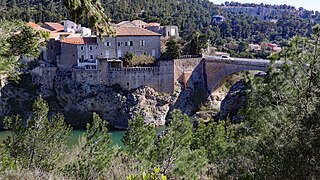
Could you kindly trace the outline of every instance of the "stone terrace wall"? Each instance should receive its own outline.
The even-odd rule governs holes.
[[[202,58],[189,58],[185,59],[175,59],[174,62],[174,83],[177,84],[184,84],[185,88],[189,87],[193,87],[193,83],[199,81],[203,81],[203,65]]]
[[[161,93],[168,93],[170,94],[174,92],[174,61],[172,60],[168,60],[166,61],[160,61],[159,64],[159,77],[160,75],[159,84],[160,86],[158,90],[155,90]]]
[[[107,81],[109,86],[110,85],[119,84],[121,87],[128,90],[135,89],[142,86],[148,86],[156,90],[160,89],[159,88],[159,67],[128,67],[126,68],[110,68],[108,74],[109,80]]]
[[[103,84],[108,86],[112,86],[118,83],[123,89],[130,90],[138,88],[142,86],[147,86],[152,88],[156,91],[162,93],[166,93],[170,94],[174,92],[174,61],[169,60],[167,61],[160,61],[157,67],[133,67],[113,68],[109,67],[106,62],[100,62],[99,70],[86,70],[79,68],[80,69],[73,68],[63,69],[63,71],[69,71],[71,76],[75,81],[80,82],[97,85],[98,84]],[[54,78],[55,78],[57,73],[62,70],[57,70],[57,68],[50,68],[38,67],[33,72],[34,78],[34,82],[49,85],[47,86],[52,86]],[[47,82],[42,82],[45,80]]]
[[[103,82],[100,76],[99,70],[90,70],[76,69],[72,69],[72,76],[76,81],[81,82],[85,82],[89,84],[103,84]]]
[[[174,68],[172,59],[167,61],[159,61],[158,66],[154,67],[133,67],[113,68],[109,68],[105,66],[108,70],[105,74],[103,69],[101,72],[103,77],[102,81],[107,85],[111,86],[115,84],[119,84],[123,88],[129,90],[135,89],[143,86],[147,86],[152,88],[156,91],[162,93],[166,93],[170,94],[174,92]]]

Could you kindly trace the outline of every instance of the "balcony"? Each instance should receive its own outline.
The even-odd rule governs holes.
[[[85,59],[83,60],[79,59],[78,62],[78,64],[86,65],[87,64],[92,64],[96,65],[97,63],[97,59]]]

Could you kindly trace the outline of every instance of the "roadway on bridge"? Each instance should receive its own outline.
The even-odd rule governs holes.
[[[268,65],[270,64],[270,60],[266,59],[257,59],[241,58],[237,58],[231,57],[227,58],[223,58],[220,56],[211,56],[203,55],[203,57],[205,60],[206,61],[224,62],[227,63],[233,63],[237,64],[238,63],[242,63],[240,62],[247,64],[256,65],[254,64],[260,65],[265,64],[263,65]],[[276,64],[280,65],[284,63],[284,61],[279,60],[275,62],[277,63]]]

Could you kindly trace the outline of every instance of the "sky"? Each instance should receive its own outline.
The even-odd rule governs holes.
[[[280,5],[284,4],[294,6],[297,8],[302,7],[305,9],[309,10],[320,11],[320,0],[228,0],[229,2],[234,1],[232,2],[249,3],[254,3],[259,4],[261,3],[275,5],[273,4]],[[220,4],[225,2],[227,0],[209,0],[216,4]]]

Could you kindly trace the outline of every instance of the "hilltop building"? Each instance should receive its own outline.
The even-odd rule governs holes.
[[[57,59],[57,66],[64,68],[70,68],[74,67],[83,68],[87,70],[94,70],[98,69],[98,60],[122,59],[126,53],[131,53],[137,56],[144,55],[149,55],[157,59],[160,57],[160,36],[162,35],[137,27],[115,27],[116,33],[116,37],[105,37],[101,40],[96,37],[67,37],[60,40],[61,48],[60,55]]]
[[[278,45],[274,43],[268,43],[267,45],[271,50],[273,52],[281,52],[282,48],[280,47],[278,47]]]
[[[141,20],[136,20],[132,21],[123,21],[117,24],[115,24],[115,27],[137,27],[149,30],[162,35],[162,38],[172,38],[176,39],[179,38],[178,27],[176,26],[161,26],[160,23],[153,22],[149,23],[147,23]]]
[[[114,25],[115,35],[111,37],[106,36],[101,40],[96,35],[85,36],[82,31],[74,30],[74,24],[68,22],[67,28],[51,30],[45,29],[50,32],[50,38],[45,49],[43,49],[39,67],[32,70],[33,82],[38,82],[42,77],[46,77],[46,82],[49,87],[54,79],[56,73],[67,73],[69,77],[79,82],[85,82],[91,84],[103,84],[109,86],[117,84],[123,88],[128,90],[137,88],[146,85],[160,92],[169,93],[174,92],[174,84],[171,80],[174,76],[174,61],[159,60],[155,66],[145,67],[122,67],[122,60],[126,53],[132,53],[138,57],[142,55],[148,55],[157,59],[161,56],[160,47],[160,40],[163,35],[137,26],[132,26],[130,22],[124,22],[119,25]],[[33,26],[38,27],[34,23]]]
[[[87,70],[97,70],[99,65],[99,60],[112,60],[122,59],[128,52],[137,56],[148,55],[157,59],[161,56],[160,47],[160,40],[161,34],[138,27],[129,21],[123,22],[113,27],[116,33],[114,37],[105,37],[101,40],[97,37],[91,34],[91,30],[68,20],[64,21],[64,26],[58,23],[47,23],[42,27],[33,23],[28,23],[28,25],[37,29],[50,32],[50,39],[47,44],[47,46],[42,52],[42,60],[43,66],[57,66],[61,68],[79,68]]]
[[[63,68],[72,68],[73,66],[82,67],[89,70],[92,69],[94,70],[97,69],[97,52],[96,54],[97,46],[97,38],[95,37],[69,37],[61,40],[61,53],[60,57],[57,61],[57,63],[58,67]]]
[[[116,27],[137,27],[136,24],[133,23],[129,21],[123,21],[119,23],[114,25]]]
[[[83,35],[84,36],[89,37],[87,36],[91,36],[92,32],[91,33],[91,29],[87,28],[81,26],[81,24],[77,24],[74,22],[69,20],[65,20],[64,22],[63,20],[64,28],[64,32],[78,33]]]
[[[224,22],[225,21],[225,17],[220,15],[216,15],[212,16],[213,21],[218,22]]]
[[[257,44],[251,44],[253,43],[249,44],[250,51],[260,51],[261,50],[261,46]]]
[[[144,55],[149,55],[155,58],[159,58],[161,54],[160,49],[160,40],[161,34],[156,33],[142,28],[136,27],[114,27],[116,32],[115,37],[105,37],[103,41],[98,38],[98,56],[103,58],[112,59],[121,59],[126,53],[131,53],[137,56]]]

